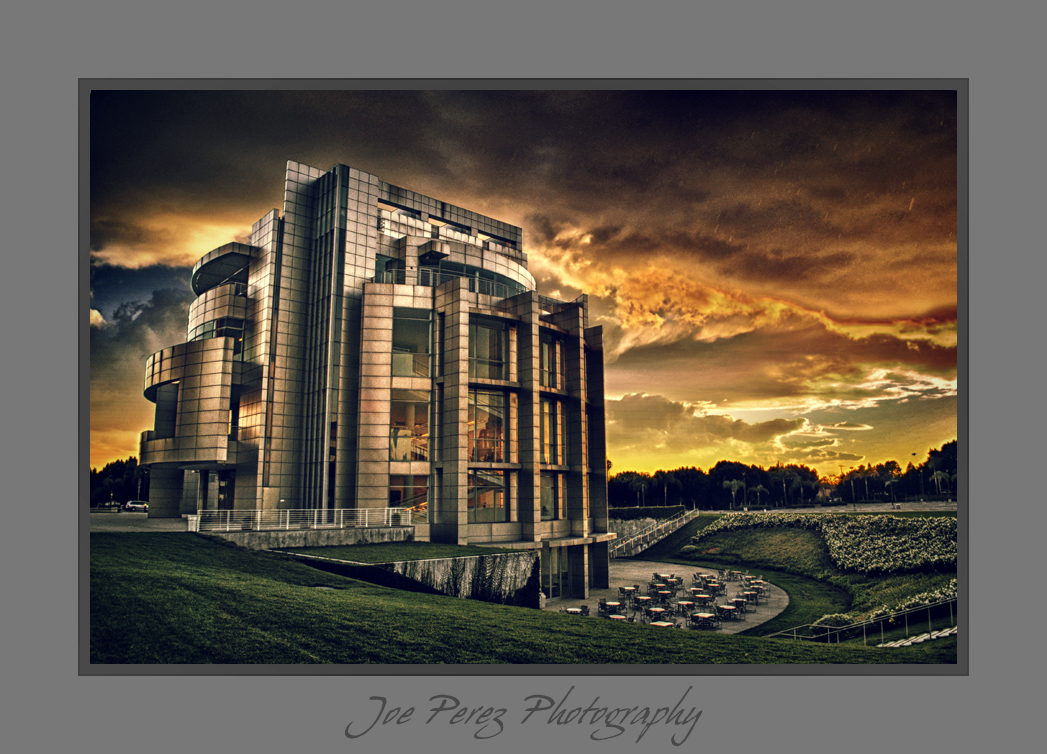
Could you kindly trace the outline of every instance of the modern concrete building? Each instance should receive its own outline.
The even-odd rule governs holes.
[[[344,509],[411,508],[417,540],[517,547],[541,552],[542,591],[550,597],[586,597],[589,587],[606,587],[608,553],[603,377],[601,327],[589,327],[586,297],[568,303],[538,295],[521,246],[521,228],[382,182],[378,177],[341,165],[326,172],[290,161],[287,166],[283,212],[273,210],[254,225],[250,243],[229,243],[204,255],[193,269],[187,342],[156,352],[145,365],[145,396],[156,404],[155,428],[141,435],[140,463],[150,469],[150,516],[172,517],[211,509],[243,511],[308,510],[327,518]]]

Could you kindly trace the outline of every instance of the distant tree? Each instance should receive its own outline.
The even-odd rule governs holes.
[[[94,507],[111,501],[121,503],[136,498],[138,480],[141,475],[141,471],[138,467],[136,458],[132,457],[125,460],[112,461],[100,470],[91,467],[89,474],[89,494],[90,506]]]
[[[753,488],[753,492],[757,494],[757,504],[760,505],[760,497],[761,493],[765,493],[769,491],[761,484]]]
[[[945,471],[935,471],[931,476],[931,478],[936,484],[938,495],[942,496],[942,490],[941,485],[943,481],[947,486],[951,476]]]
[[[730,490],[731,494],[731,509],[734,510],[736,492],[743,486],[743,482],[739,480],[729,480],[723,482],[723,487]]]

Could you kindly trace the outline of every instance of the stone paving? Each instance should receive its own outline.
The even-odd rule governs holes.
[[[693,574],[697,572],[708,574],[716,573],[712,569],[628,559],[612,559],[610,563],[609,582],[611,586],[607,589],[591,589],[589,599],[566,598],[547,601],[544,610],[557,612],[563,609],[588,604],[591,612],[590,618],[577,617],[581,620],[596,619],[598,600],[603,597],[610,601],[618,601],[618,587],[639,585],[644,593],[655,572],[672,572],[683,578],[685,587],[690,587]],[[761,600],[759,607],[748,607],[744,620],[723,622],[718,633],[735,634],[765,622],[781,613],[789,603],[788,594],[772,584],[769,589],[769,600]],[[722,604],[726,599],[734,597],[740,586],[739,581],[727,581],[727,596],[716,598],[716,604]],[[630,608],[625,611],[626,616],[632,616],[635,611]],[[641,621],[641,615],[636,612],[636,622]],[[751,574],[759,575],[758,571],[749,569]],[[678,615],[675,621],[683,622]]]

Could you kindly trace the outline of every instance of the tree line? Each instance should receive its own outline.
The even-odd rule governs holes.
[[[653,473],[623,471],[608,478],[608,502],[611,507],[680,505],[690,508],[733,510],[748,507],[803,507],[819,504],[955,499],[957,472],[957,441],[952,441],[941,448],[930,449],[927,459],[917,466],[910,460],[904,470],[897,461],[841,468],[838,474],[819,475],[817,470],[801,464],[778,464],[769,468],[722,460],[707,471],[694,467],[684,467],[668,471],[660,470]]]
[[[139,468],[136,457],[131,457],[125,460],[118,460],[105,465],[101,470],[90,468],[90,507],[102,507],[111,503],[122,503],[132,500],[148,500],[148,473],[146,469]]]

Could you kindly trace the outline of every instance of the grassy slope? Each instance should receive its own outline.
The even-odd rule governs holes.
[[[740,566],[759,570],[773,582],[790,594],[790,603],[784,612],[772,620],[745,632],[749,636],[765,635],[796,626],[811,623],[826,614],[849,612],[859,616],[880,606],[895,604],[909,596],[945,587],[955,576],[955,572],[878,577],[867,577],[843,573],[833,567],[823,540],[811,532],[794,529],[755,529],[720,533],[704,539],[692,557],[679,557],[680,548],[691,543],[691,539],[698,530],[712,523],[718,517],[710,516],[700,518],[641,554],[637,558],[711,567]],[[893,512],[885,515],[900,515],[904,517],[956,515],[948,512]]]
[[[321,572],[273,554],[250,551],[204,537],[181,534],[91,534],[91,662],[96,663],[556,663],[589,664],[640,663],[704,664],[721,663],[955,663],[955,639],[888,652],[859,646],[834,646],[655,629],[527,609],[397,591]]]

